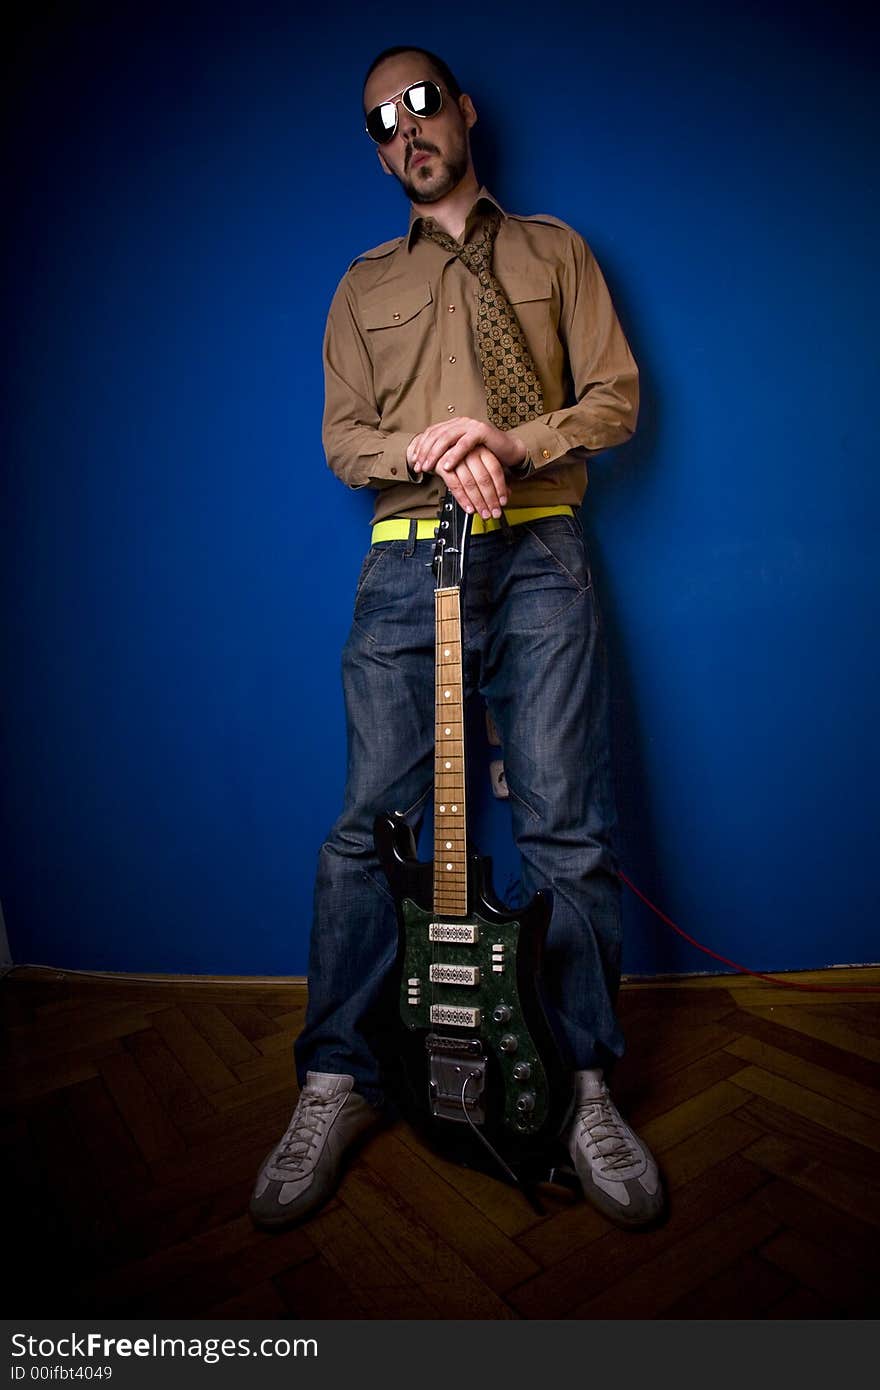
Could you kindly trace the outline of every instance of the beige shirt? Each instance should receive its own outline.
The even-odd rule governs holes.
[[[325,393],[323,440],[329,466],[348,487],[378,489],[374,520],[394,515],[423,517],[436,516],[443,488],[433,473],[413,483],[407,470],[406,449],[415,433],[457,415],[486,420],[486,399],[475,341],[477,279],[455,255],[417,234],[420,216],[412,211],[408,234],[364,253],[352,264],[336,291],[329,312],[324,343]],[[511,430],[527,447],[532,464],[525,477],[511,479],[509,507],[581,503],[587,483],[586,462],[590,455],[629,440],[635,427],[638,407],[638,371],[613,307],[602,273],[585,241],[566,224],[546,215],[519,216],[503,213],[491,266],[515,308],[540,379],[546,413]],[[483,187],[466,222],[465,241],[479,224],[482,202],[500,207]]]

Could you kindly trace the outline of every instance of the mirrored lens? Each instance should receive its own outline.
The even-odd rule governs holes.
[[[366,122],[368,132],[376,143],[386,143],[394,135],[397,125],[397,115],[396,102],[386,102],[370,110],[367,115]]]
[[[406,89],[402,95],[403,105],[414,115],[420,117],[432,117],[439,113],[442,106],[442,95],[439,88],[435,83],[429,81],[415,84]]]

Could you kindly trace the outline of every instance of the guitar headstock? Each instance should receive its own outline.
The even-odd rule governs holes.
[[[472,516],[464,511],[455,500],[451,492],[447,490],[441,506],[432,563],[436,588],[448,588],[461,587],[463,581],[465,549],[471,526]]]

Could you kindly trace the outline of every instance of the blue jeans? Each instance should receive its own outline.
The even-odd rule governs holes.
[[[610,1067],[625,1047],[614,1010],[620,971],[620,889],[614,845],[615,815],[608,732],[609,697],[601,624],[579,520],[562,515],[469,538],[463,627],[465,693],[480,691],[501,737],[513,832],[521,858],[523,887],[528,897],[539,888],[552,891],[553,913],[546,944],[543,985],[546,1009],[569,1067]],[[319,853],[309,964],[307,1023],[294,1048],[300,1085],[307,1070],[352,1074],[358,1091],[376,1105],[384,1101],[381,1061],[382,1014],[397,1005],[389,986],[398,946],[395,907],[373,846],[373,820],[380,812],[401,811],[417,833],[432,790],[434,743],[434,577],[429,567],[434,541],[374,544],[364,561],[355,596],[352,628],[342,655],[348,734],[348,777],[343,811]]]

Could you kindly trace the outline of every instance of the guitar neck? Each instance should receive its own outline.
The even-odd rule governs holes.
[[[461,622],[461,589],[457,587],[435,589],[435,736],[434,871],[433,901],[434,913],[446,916],[466,916],[468,911],[466,808],[465,799],[465,759]]]

